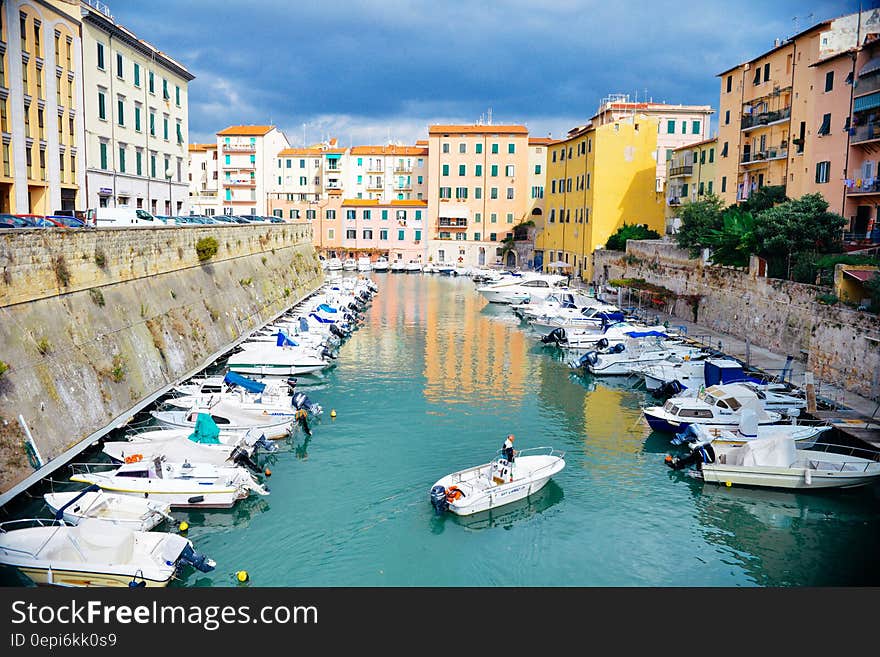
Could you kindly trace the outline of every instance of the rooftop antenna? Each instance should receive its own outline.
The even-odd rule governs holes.
[[[302,123],[303,133],[303,147],[305,148],[307,147],[306,130],[306,123]]]
[[[492,109],[490,106],[488,109],[488,116],[487,125],[492,125]]]

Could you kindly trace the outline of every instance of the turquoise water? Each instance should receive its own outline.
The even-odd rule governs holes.
[[[877,488],[806,494],[717,487],[690,478],[663,465],[669,437],[651,432],[638,411],[651,398],[622,382],[593,381],[574,374],[554,353],[539,345],[507,307],[486,304],[469,279],[397,274],[374,274],[380,288],[364,324],[342,348],[337,366],[306,392],[326,409],[310,440],[299,434],[288,442],[287,451],[269,457],[271,496],[248,500],[229,511],[175,512],[175,518],[188,520],[195,547],[218,561],[216,572],[188,574],[177,586],[232,586],[234,571],[246,569],[257,586],[846,586],[879,584],[880,498]],[[427,495],[432,483],[447,473],[488,461],[511,431],[519,449],[548,445],[565,451],[567,466],[536,497],[469,518],[435,516]]]

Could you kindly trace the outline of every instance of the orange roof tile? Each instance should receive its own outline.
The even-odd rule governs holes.
[[[383,155],[426,155],[428,152],[427,148],[421,148],[410,146],[384,145],[386,146],[356,146],[351,148],[351,154],[356,155],[372,154]]]
[[[549,137],[530,137],[528,141],[529,145],[549,145],[555,142],[555,140]]]
[[[696,147],[702,146],[710,143],[717,142],[717,136],[712,138],[688,144],[672,149],[674,151],[678,151],[685,150]]]
[[[217,148],[217,143],[210,143],[208,144],[189,144],[188,149],[191,152],[202,152],[213,149]]]
[[[429,134],[447,133],[466,134],[528,134],[528,130],[525,126],[517,125],[434,125],[429,127]]]
[[[278,157],[300,155],[306,155],[319,156],[325,152],[318,148],[289,148],[283,150],[278,153]]]
[[[219,136],[263,136],[275,128],[275,126],[261,126],[250,125],[246,126],[230,126],[216,133]]]
[[[418,146],[422,146],[427,147],[429,143],[428,140],[420,139],[421,140],[416,140],[415,145]]]
[[[375,206],[379,204],[379,199],[344,199],[342,203],[343,206],[360,206],[364,205]]]
[[[392,206],[427,207],[428,203],[426,200],[410,199],[405,199],[401,200],[392,200],[390,204]]]

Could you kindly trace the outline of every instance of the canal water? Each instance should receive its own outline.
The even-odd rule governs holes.
[[[173,512],[177,519],[187,519],[196,548],[217,560],[217,569],[210,574],[192,573],[175,586],[233,586],[235,570],[246,569],[257,586],[848,586],[880,584],[880,494],[878,488],[799,494],[705,484],[663,465],[669,436],[650,432],[639,411],[653,399],[627,382],[595,380],[576,374],[550,349],[539,344],[507,307],[486,304],[470,279],[388,273],[372,275],[380,288],[362,326],[342,348],[337,366],[305,391],[326,410],[309,439],[299,432],[279,454],[268,456],[270,497],[252,498],[227,511]],[[508,433],[515,433],[517,449],[546,446],[565,451],[567,467],[533,498],[467,518],[435,515],[427,497],[431,485],[445,474],[491,460]]]

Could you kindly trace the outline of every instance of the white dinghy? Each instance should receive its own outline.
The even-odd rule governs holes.
[[[48,507],[55,513],[55,517],[73,525],[79,524],[83,519],[94,519],[137,531],[150,531],[165,520],[171,520],[170,507],[168,503],[125,495],[106,493],[97,486],[90,486],[84,490],[44,494],[44,499]]]
[[[543,488],[551,478],[565,467],[564,453],[548,446],[519,451],[512,463],[500,455],[488,463],[447,475],[436,482],[430,492],[431,502],[438,514],[447,511],[463,516],[470,515],[508,504],[527,497]]]

